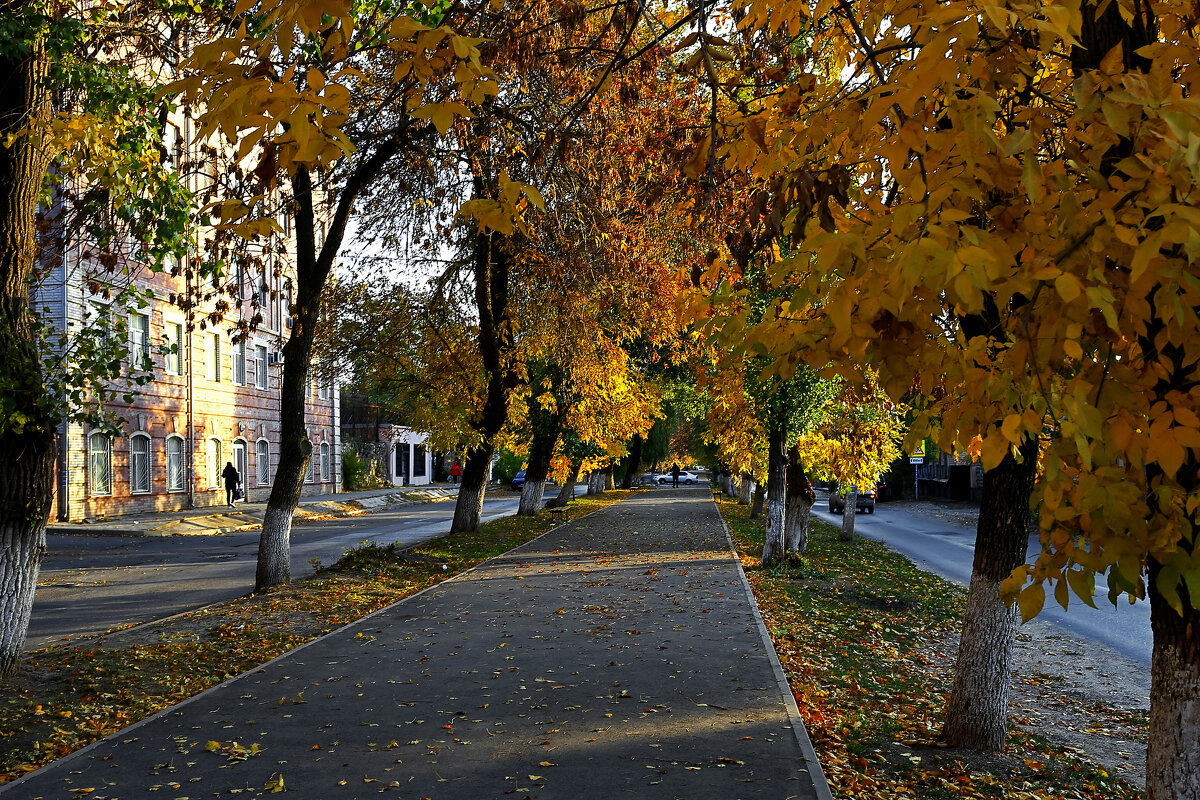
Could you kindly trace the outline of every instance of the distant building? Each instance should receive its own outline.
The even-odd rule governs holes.
[[[372,462],[374,472],[379,478],[393,486],[411,486],[426,485],[437,481],[445,470],[445,461],[443,455],[430,450],[427,445],[428,435],[414,430],[408,426],[392,422],[382,408],[362,395],[347,394],[343,397],[344,413],[341,419],[341,436],[347,447],[353,449],[365,461]]]

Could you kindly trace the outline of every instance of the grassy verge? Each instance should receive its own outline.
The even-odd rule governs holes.
[[[407,550],[365,544],[310,578],[258,595],[244,597],[160,622],[115,632],[82,645],[53,647],[28,654],[17,677],[0,681],[0,783],[9,781],[232,677],[258,666],[297,646],[435,584],[536,537],[554,526],[545,514],[537,519],[509,517],[485,523],[475,532],[447,536]],[[573,501],[570,508],[575,517],[620,500],[631,492],[614,491]]]
[[[954,798],[967,797],[1139,799],[1144,793],[1072,752],[1032,733],[1013,731],[1004,754],[980,754],[942,747],[938,741],[954,657],[954,635],[959,629],[965,591],[935,575],[921,571],[906,558],[868,539],[839,543],[836,528],[814,518],[809,550],[805,558],[765,570],[758,564],[763,544],[763,521],[749,519],[748,507],[718,500],[835,798]]]

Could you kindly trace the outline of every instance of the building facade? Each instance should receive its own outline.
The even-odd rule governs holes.
[[[117,420],[120,432],[114,436],[102,428],[66,422],[60,428],[56,488],[57,519],[67,521],[225,504],[222,471],[229,462],[239,471],[247,501],[263,501],[268,497],[278,462],[282,373],[281,347],[290,329],[285,293],[268,285],[278,276],[259,276],[245,285],[242,300],[249,305],[251,292],[260,292],[255,310],[263,320],[248,336],[236,336],[236,322],[250,310],[236,305],[221,324],[200,326],[195,316],[172,303],[171,296],[182,293],[182,278],[146,271],[133,277],[139,287],[150,290],[152,300],[143,308],[114,309],[109,314],[125,316],[130,353],[149,367],[150,381],[139,388],[128,403],[117,399],[105,406],[108,417]],[[310,383],[306,396],[306,415],[313,451],[303,494],[331,493],[340,489],[341,461],[338,389],[331,383]],[[98,322],[97,300],[88,286],[90,267],[84,260],[65,258],[38,287],[36,305],[55,327],[70,333]]]
[[[60,427],[55,506],[57,519],[67,521],[225,504],[222,472],[228,463],[237,468],[247,501],[267,500],[278,464],[282,375],[282,345],[290,335],[294,246],[286,197],[278,195],[279,229],[256,245],[258,251],[231,274],[206,278],[202,286],[193,285],[197,270],[173,269],[151,270],[140,264],[136,246],[126,243],[119,252],[124,268],[102,267],[86,245],[46,247],[54,253],[30,299],[46,323],[66,336],[68,359],[73,339],[89,328],[109,336],[128,336],[129,359],[142,365],[150,381],[119,392],[105,406],[106,417],[117,421],[119,433],[65,420]],[[303,492],[306,496],[341,490],[340,398],[333,381],[310,380],[305,396],[306,426],[314,449]],[[187,163],[187,187],[195,193],[214,180],[215,170],[197,151],[188,115],[175,114],[167,125],[165,150],[171,154],[173,169]],[[145,294],[146,302],[108,306],[108,297],[130,285]],[[192,251],[200,254],[211,231],[193,231]]]

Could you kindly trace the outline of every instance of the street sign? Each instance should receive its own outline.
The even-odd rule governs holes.
[[[924,456],[910,456],[909,460],[910,464],[916,465],[920,465],[924,463]]]

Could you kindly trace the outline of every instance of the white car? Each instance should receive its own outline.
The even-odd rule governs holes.
[[[699,482],[699,476],[694,472],[681,470],[679,474],[679,483],[682,485],[691,485]],[[652,480],[660,485],[669,484],[673,482],[673,477],[671,472],[657,473],[653,476]]]

